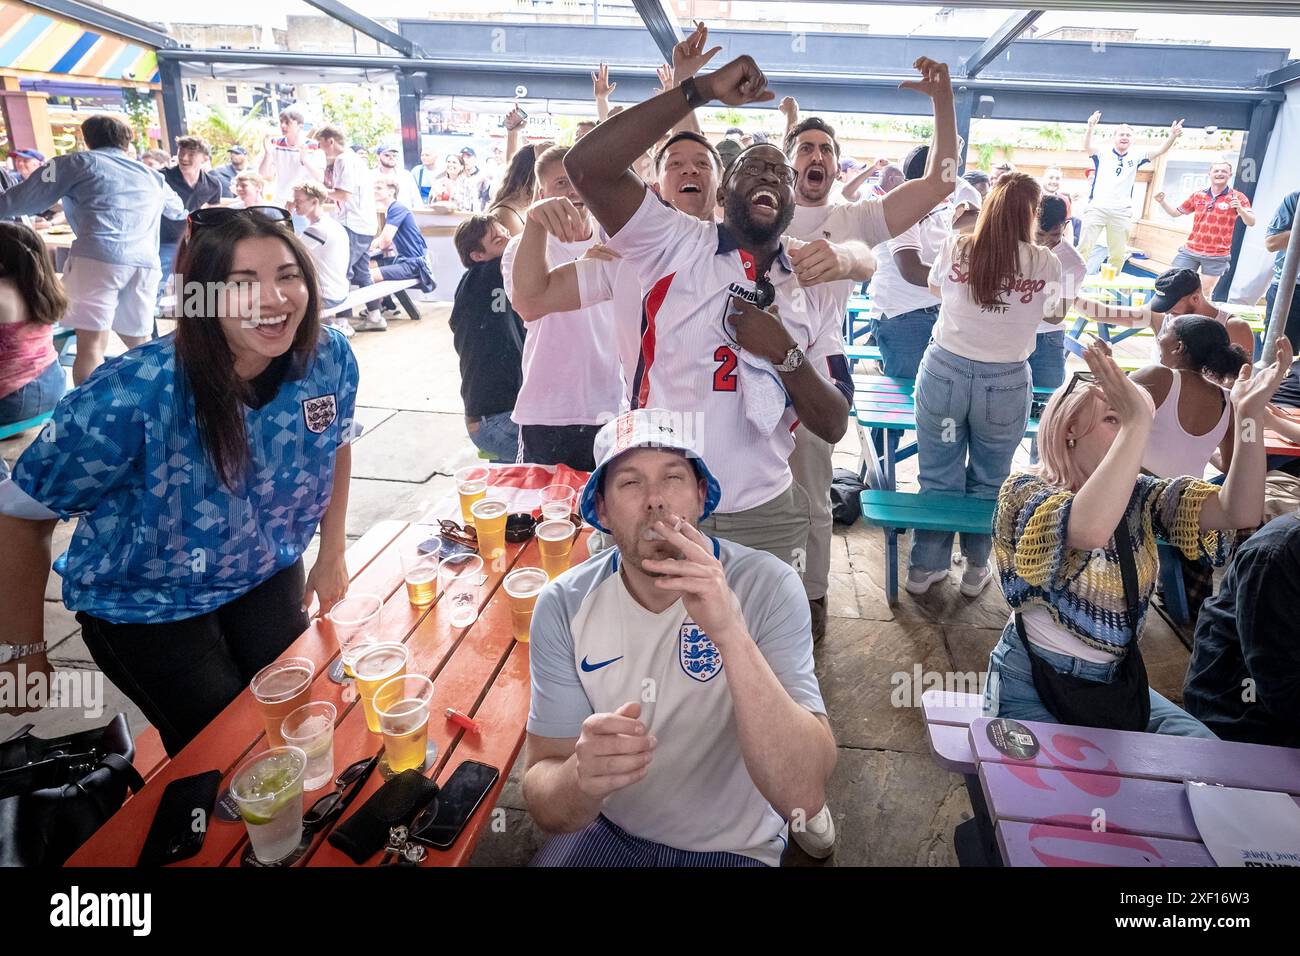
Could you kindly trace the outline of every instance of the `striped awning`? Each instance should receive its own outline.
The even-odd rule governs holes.
[[[0,0],[0,66],[17,71],[104,79],[129,83],[157,83],[159,79],[155,50],[76,22],[47,14],[12,0]]]

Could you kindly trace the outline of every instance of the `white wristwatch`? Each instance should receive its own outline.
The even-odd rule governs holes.
[[[805,360],[805,353],[796,346],[790,349],[787,353],[783,362],[774,366],[778,371],[785,372],[792,372],[801,367]]]
[[[42,641],[38,643],[21,645],[15,644],[0,644],[0,664],[6,663],[47,651],[47,642]]]

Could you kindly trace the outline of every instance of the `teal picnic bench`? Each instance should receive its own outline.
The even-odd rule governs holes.
[[[889,490],[867,489],[861,493],[861,510],[865,523],[882,528],[885,536],[885,564],[887,600],[891,606],[897,602],[898,580],[898,537],[900,532],[913,529],[975,534],[991,534],[995,501],[957,495],[901,492]]]

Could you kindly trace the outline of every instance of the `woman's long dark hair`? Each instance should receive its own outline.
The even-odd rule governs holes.
[[[974,230],[969,236],[959,238],[956,251],[968,256],[970,296],[975,302],[984,307],[997,305],[1020,271],[1020,243],[1032,243],[1041,190],[1036,181],[1022,173],[1010,173],[1001,177],[985,198]]]
[[[241,484],[251,459],[244,421],[244,406],[253,400],[252,384],[236,375],[234,355],[230,348],[219,315],[193,315],[181,284],[199,283],[204,310],[213,301],[225,302],[224,294],[212,294],[205,290],[221,289],[229,280],[236,244],[247,239],[272,237],[284,242],[296,259],[308,291],[306,311],[289,349],[292,367],[307,368],[316,351],[321,331],[317,274],[308,251],[287,227],[255,214],[232,217],[229,221],[195,230],[182,245],[177,256],[177,301],[188,306],[181,314],[174,337],[179,381],[193,398],[195,420],[202,444],[220,481],[232,490]]]
[[[52,325],[61,319],[69,304],[67,296],[57,277],[43,241],[35,230],[19,222],[0,221],[0,277],[13,280],[28,312],[29,321]]]
[[[1242,366],[1250,362],[1250,358],[1241,346],[1231,343],[1226,327],[1212,318],[1195,315],[1182,315],[1173,319],[1171,330],[1183,346],[1190,368],[1215,380],[1234,379],[1239,375]]]
[[[516,199],[522,199],[524,205],[531,204],[535,189],[536,179],[535,173],[536,149],[532,143],[520,148],[510,162],[504,180],[491,200],[494,206]]]

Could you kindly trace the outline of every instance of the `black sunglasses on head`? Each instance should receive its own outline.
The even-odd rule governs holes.
[[[1073,375],[1064,392],[1062,397],[1068,396],[1080,381],[1087,384],[1097,384],[1098,380],[1097,376],[1093,373],[1088,371],[1076,371]]]
[[[292,216],[285,208],[268,205],[260,205],[241,208],[221,207],[217,206],[201,208],[190,213],[187,219],[192,232],[199,228],[219,226],[236,218],[257,215],[270,221],[283,225],[292,223]]]

